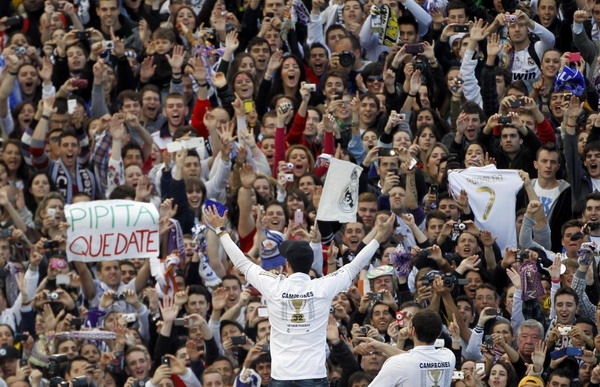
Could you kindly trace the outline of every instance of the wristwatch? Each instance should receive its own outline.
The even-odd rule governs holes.
[[[219,237],[225,233],[227,231],[225,227],[221,226],[222,227],[217,227],[215,228],[215,232]]]

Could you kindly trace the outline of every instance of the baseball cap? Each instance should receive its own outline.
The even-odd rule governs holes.
[[[543,387],[544,385],[543,381],[540,378],[532,376],[525,376],[520,382],[518,386],[519,387],[528,386]]]
[[[367,276],[368,279],[373,279],[377,278],[381,276],[389,275],[393,275],[394,274],[394,270],[393,266],[389,265],[383,265],[372,269],[368,271]]]
[[[15,347],[11,346],[6,346],[1,348],[0,349],[0,360],[9,359],[18,359],[21,357],[18,350]]]

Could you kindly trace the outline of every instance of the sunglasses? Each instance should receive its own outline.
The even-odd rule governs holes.
[[[383,80],[383,76],[381,75],[377,76],[373,75],[367,77],[367,82],[372,82],[377,81],[382,82]]]

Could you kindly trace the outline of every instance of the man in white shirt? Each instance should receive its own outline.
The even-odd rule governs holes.
[[[336,295],[351,285],[353,279],[368,262],[379,247],[381,243],[389,239],[394,229],[395,215],[390,216],[385,223],[377,225],[377,232],[375,237],[357,256],[351,263],[322,278],[311,280],[308,274],[312,264],[314,254],[308,242],[286,240],[279,247],[280,254],[287,259],[286,266],[288,277],[271,273],[250,261],[231,239],[224,226],[227,221],[227,213],[219,217],[215,207],[205,209],[205,219],[217,234],[224,249],[236,267],[254,287],[260,291],[267,302],[268,313],[271,326],[272,386],[290,386],[300,382],[305,386],[328,387],[326,366],[326,330],[331,302]]]
[[[411,335],[414,342],[414,348],[407,352],[396,355],[388,359],[378,375],[369,386],[375,387],[380,386],[413,386],[430,387],[434,386],[447,387],[451,386],[453,370],[456,362],[454,354],[446,347],[436,349],[434,345],[442,330],[442,320],[438,314],[430,310],[421,310],[414,315],[412,321],[412,330]]]

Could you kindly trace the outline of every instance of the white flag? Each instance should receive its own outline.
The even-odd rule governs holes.
[[[468,194],[469,204],[475,218],[477,226],[482,230],[487,230],[491,232],[493,237],[497,237],[497,243],[503,253],[506,247],[517,248],[515,220],[516,195],[523,185],[517,170],[503,169],[497,169],[493,164],[483,167],[472,167],[462,170],[450,170],[448,176],[450,192],[457,198],[463,189]]]
[[[359,185],[359,178],[362,171],[362,168],[353,163],[332,158],[329,167],[317,213],[317,219],[324,221],[337,221],[341,223],[356,222],[356,215],[358,207]]]

